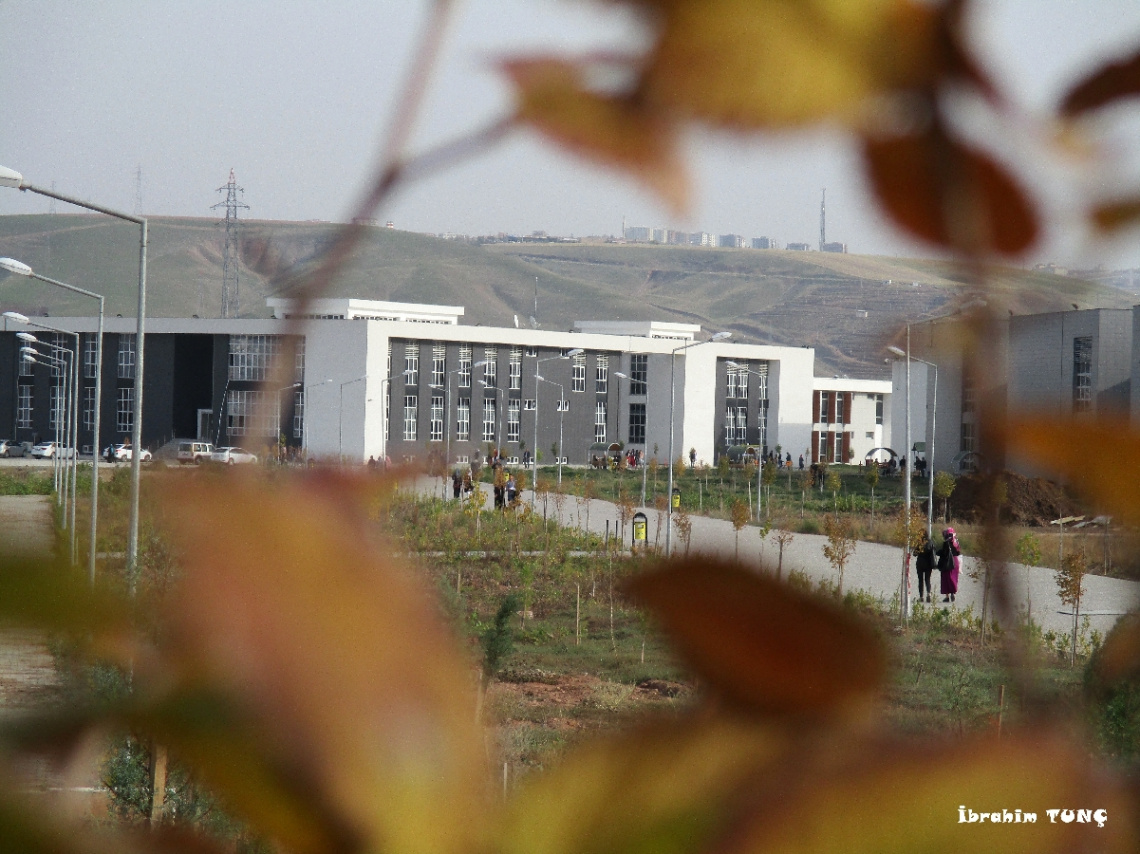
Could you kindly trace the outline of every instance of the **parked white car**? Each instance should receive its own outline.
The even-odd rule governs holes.
[[[127,444],[121,443],[109,447],[105,450],[103,456],[110,461],[120,462],[123,461],[131,461],[133,458],[133,448]],[[139,455],[142,462],[147,462],[152,460],[153,456],[151,452],[144,448]]]
[[[4,439],[0,441],[0,457],[10,458],[15,457],[22,457],[30,455],[32,448],[31,443]]]
[[[73,449],[68,448],[54,441],[42,442],[34,446],[31,451],[31,457],[44,459],[56,457],[70,458],[74,453]]]
[[[210,460],[215,463],[221,463],[229,465],[242,464],[249,464],[259,462],[257,456],[239,447],[220,447],[210,454]]]

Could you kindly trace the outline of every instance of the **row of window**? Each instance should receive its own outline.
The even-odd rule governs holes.
[[[133,386],[124,386],[116,389],[116,433],[132,433],[134,421],[133,416],[134,390]],[[18,385],[17,393],[16,428],[31,429],[33,425],[34,408],[33,385]],[[64,399],[64,393],[57,385],[50,388],[49,407],[49,429],[56,430],[58,420],[62,417],[61,406]],[[94,426],[94,387],[82,388],[82,427],[90,431]]]
[[[521,435],[521,411],[535,410],[534,400],[522,400],[515,398],[507,401],[506,424],[506,442],[519,442]],[[496,442],[500,439],[499,409],[498,402],[493,398],[484,398],[482,402],[482,424],[481,441]],[[441,395],[433,395],[430,399],[428,430],[428,441],[441,442],[445,437],[445,398]],[[419,441],[418,425],[419,395],[405,395],[403,409],[403,441]],[[464,397],[457,400],[455,435],[456,441],[471,441],[472,398]],[[606,401],[595,401],[594,437],[596,442],[607,442],[606,433],[608,407]],[[560,400],[556,411],[564,412],[569,410],[569,401]],[[641,429],[644,436],[644,412]]]
[[[418,386],[420,377],[420,343],[409,342],[404,345],[404,362],[403,377],[407,385]],[[460,345],[458,357],[458,366],[455,370],[458,388],[472,388],[474,349],[472,345]],[[447,382],[448,375],[445,344],[432,344],[431,386],[443,388]],[[482,373],[481,384],[491,388],[497,387],[498,347],[489,346],[484,348],[480,362]],[[524,356],[524,348],[515,347],[510,350],[508,365],[508,390],[522,390],[522,363]],[[586,392],[587,368],[585,354],[573,356],[570,389],[575,392]],[[596,357],[595,368],[595,391],[601,393],[608,391],[609,363],[608,355],[603,354]],[[526,356],[537,356],[537,350],[528,348],[525,352]]]

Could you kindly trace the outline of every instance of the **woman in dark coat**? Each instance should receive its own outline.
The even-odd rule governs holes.
[[[944,542],[938,552],[938,566],[941,576],[940,591],[943,595],[943,602],[954,602],[958,589],[960,566],[960,547],[955,532],[953,528],[946,528],[943,533]]]
[[[916,568],[918,577],[919,601],[926,602],[933,602],[932,595],[931,577],[935,562],[935,552],[934,547],[925,531],[921,535],[921,540],[914,552],[916,559]]]

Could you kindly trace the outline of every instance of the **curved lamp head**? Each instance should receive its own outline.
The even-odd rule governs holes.
[[[20,352],[26,355],[36,355],[37,351],[29,345],[25,345],[20,348]]]
[[[0,166],[0,187],[20,188],[23,183],[23,177],[20,173],[6,167]]]
[[[902,349],[896,346],[892,345],[887,347],[888,351],[896,356],[906,358],[906,352]]]
[[[12,258],[0,257],[0,268],[10,273],[23,276],[31,276],[33,272],[29,266]]]
[[[471,366],[471,368],[483,367],[491,363],[491,360],[486,359],[475,362]]]
[[[571,357],[579,355],[585,352],[583,348],[574,348],[566,352],[565,357]]]
[[[23,361],[29,363],[38,364],[37,360],[33,356],[29,354],[23,354]]]
[[[720,331],[712,335],[709,340],[714,341],[724,340],[729,338],[733,335],[731,331]]]
[[[17,332],[17,338],[24,341],[32,343],[38,342],[38,340],[34,334],[26,332]]]
[[[628,375],[619,371],[614,371],[613,374],[615,376],[624,379],[631,379]]]
[[[726,365],[730,368],[737,369],[741,367],[740,364],[732,360],[726,360]]]
[[[5,311],[2,316],[13,321],[24,324],[29,324],[29,319],[27,316],[14,311]]]

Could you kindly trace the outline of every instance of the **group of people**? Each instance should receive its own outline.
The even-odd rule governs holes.
[[[936,567],[940,573],[940,590],[943,602],[954,602],[958,589],[959,581],[961,548],[955,532],[951,526],[942,531],[943,542],[937,550],[925,531],[921,533],[921,540],[915,550],[919,589],[919,601],[934,602],[934,596],[931,584],[932,572]]]

